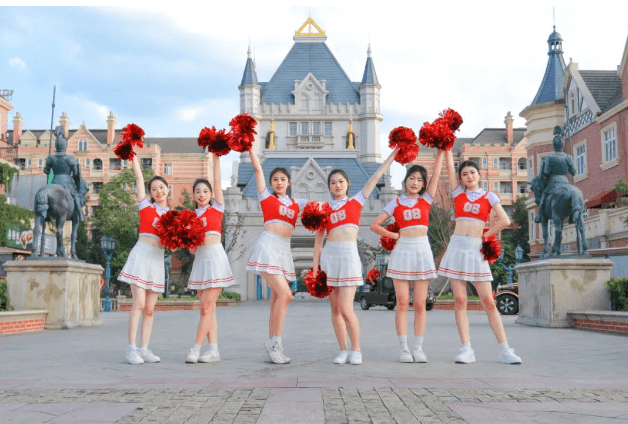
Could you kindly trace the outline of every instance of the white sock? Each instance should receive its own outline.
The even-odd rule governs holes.
[[[218,350],[218,344],[216,343],[210,343],[209,346],[209,350],[213,352],[217,352]]]
[[[129,344],[128,347],[128,349],[135,350],[137,349],[136,345],[134,344]]]
[[[470,342],[466,343],[463,343],[462,347],[466,349],[472,349],[471,344]]]
[[[271,345],[274,345],[281,344],[281,336],[275,336],[273,335],[271,339]]]
[[[193,348],[197,353],[200,352],[202,345],[200,344],[194,344],[194,347]]]
[[[407,335],[400,335],[398,336],[402,351],[403,350],[409,350],[407,342]]]
[[[140,353],[145,353],[147,351],[147,347],[140,347],[139,350]]]
[[[508,342],[504,342],[499,344],[502,350],[504,350],[509,348]]]
[[[416,338],[415,345],[414,349],[417,350],[422,348],[423,337],[417,336]]]

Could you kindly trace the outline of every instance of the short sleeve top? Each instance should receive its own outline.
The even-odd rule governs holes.
[[[360,191],[350,199],[346,196],[340,200],[332,200],[329,204],[333,211],[330,216],[327,226],[325,228],[328,233],[336,229],[349,226],[355,228],[359,228],[361,212],[364,202],[367,200],[362,191]]]
[[[308,201],[307,199],[294,199],[287,196],[278,196],[270,194],[270,193],[266,187],[258,196],[260,203],[264,219],[264,227],[272,223],[280,223],[295,228],[296,222],[298,217],[299,211],[304,208]]]
[[[204,231],[206,235],[214,234],[221,236],[221,230],[222,220],[224,212],[224,204],[219,203],[214,200],[214,204],[211,206],[208,205],[203,208],[195,210],[197,216],[202,222],[204,226]]]
[[[390,216],[393,216],[397,225],[400,229],[411,228],[427,228],[429,224],[429,214],[432,201],[432,198],[427,191],[424,194],[416,198],[410,198],[404,195],[392,201],[384,208],[384,212]]]
[[[455,221],[468,220],[479,222],[485,224],[488,220],[492,207],[496,204],[501,202],[498,196],[493,192],[488,192],[481,189],[475,191],[465,190],[459,185],[452,193],[454,200]]]
[[[169,207],[161,208],[157,203],[151,203],[147,197],[146,197],[140,201],[138,205],[140,217],[140,221],[139,236],[146,236],[158,239],[157,230],[156,225],[161,215],[169,210]]]

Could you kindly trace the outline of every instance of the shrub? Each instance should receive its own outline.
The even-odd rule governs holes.
[[[611,277],[610,281],[606,282],[606,287],[609,291],[611,296],[611,310],[618,311],[628,311],[628,277]]]
[[[238,301],[242,300],[241,299],[241,295],[239,293],[226,291],[222,291],[219,296],[218,299],[232,299]]]
[[[0,311],[12,310],[9,304],[9,297],[7,284],[7,280],[3,279],[1,280],[0,281]]]

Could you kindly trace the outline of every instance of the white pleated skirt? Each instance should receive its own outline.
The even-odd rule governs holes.
[[[438,276],[429,241],[427,236],[421,237],[400,237],[397,242],[391,254],[386,275],[391,278],[405,280],[424,280],[437,278]]]
[[[221,244],[202,245],[197,249],[188,283],[188,288],[195,290],[203,290],[209,288],[216,288],[227,287],[234,284],[234,279],[225,250]]]
[[[492,281],[493,279],[490,267],[489,262],[485,260],[481,252],[482,244],[482,239],[478,237],[471,237],[456,235],[452,235],[446,252],[441,261],[438,273],[439,275],[451,278],[468,281]]]
[[[257,273],[265,272],[270,274],[283,275],[287,281],[296,281],[296,276],[291,252],[290,239],[282,237],[269,231],[263,231],[258,240],[254,250],[246,266],[246,271]]]
[[[346,286],[360,286],[364,284],[362,273],[362,266],[357,247],[357,241],[329,241],[328,239],[322,251],[320,261],[320,268],[327,274],[327,285],[335,287]]]
[[[163,293],[165,288],[165,276],[164,257],[165,249],[152,246],[142,241],[138,241],[131,251],[125,264],[118,276],[118,280],[130,284],[135,285],[146,290],[151,290],[159,293]]]

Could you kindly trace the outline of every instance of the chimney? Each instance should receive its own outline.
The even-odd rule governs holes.
[[[512,144],[514,141],[514,132],[513,125],[514,119],[509,110],[505,118],[506,132],[506,139],[508,144]]]
[[[23,128],[23,119],[20,113],[18,112],[17,112],[13,120],[13,143],[14,145],[18,144],[21,139]]]
[[[108,145],[112,145],[115,139],[115,129],[116,121],[115,117],[112,112],[111,110],[110,113],[107,118],[107,143]]]
[[[66,112],[62,112],[62,114],[59,120],[60,127],[61,126],[64,130],[64,135],[66,139],[69,137],[69,125],[70,121],[68,116]]]

